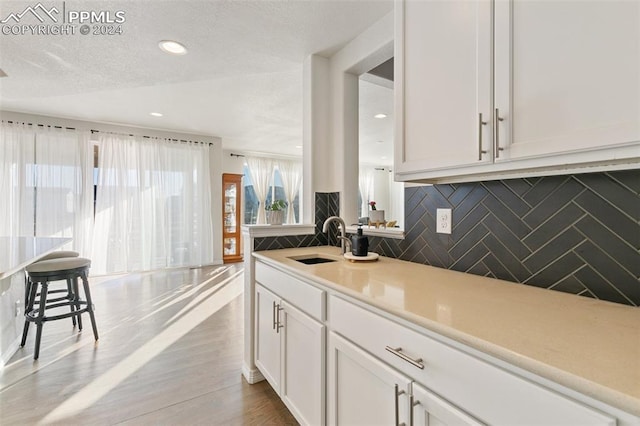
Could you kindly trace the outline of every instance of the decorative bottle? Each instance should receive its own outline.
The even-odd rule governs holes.
[[[360,225],[357,230],[357,235],[352,235],[351,239],[352,255],[356,256],[363,257],[368,255],[368,248],[369,246],[368,237],[363,235],[363,230]]]

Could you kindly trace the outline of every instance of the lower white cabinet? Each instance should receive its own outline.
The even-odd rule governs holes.
[[[282,298],[260,285],[256,285],[255,307],[256,311],[256,328],[255,359],[256,365],[296,418],[301,424],[318,425],[324,424],[324,402],[325,326],[299,310]]]
[[[483,425],[478,421],[460,409],[426,388],[414,382],[412,385],[412,400],[411,404],[413,412],[413,420],[412,425],[429,426],[460,425]]]
[[[639,418],[525,372],[453,340],[334,290],[310,283],[275,267],[257,261],[255,295],[255,364],[298,421],[305,425],[430,425],[536,425],[625,426],[638,424]]]
[[[347,340],[367,356],[360,357],[378,360],[379,372],[383,368],[397,372],[413,383],[413,413],[421,425],[457,424],[544,425],[554,424],[566,426],[613,426],[617,423],[615,418],[487,362],[448,344],[411,329],[377,312],[357,305],[340,297],[330,296],[328,317],[331,325],[330,358],[335,358],[334,334]],[[332,376],[340,376],[340,368],[330,365],[329,396],[339,382]],[[334,397],[329,399],[329,411],[336,424],[349,424],[333,414],[340,401]],[[359,411],[379,410],[378,404],[361,402]],[[372,360],[366,365],[373,365]]]
[[[277,393],[280,393],[281,377],[281,349],[280,326],[276,320],[278,312],[280,300],[278,297],[260,285],[256,285],[255,298],[256,331],[255,354],[255,363],[265,378]]]
[[[328,424],[335,425],[376,425],[409,424],[409,399],[411,379],[391,368],[366,352],[331,331],[329,336],[328,397]]]
[[[328,423],[332,425],[413,425],[434,426],[457,425],[481,425],[483,424],[426,388],[416,383],[409,377],[397,371],[354,344],[330,331],[329,342],[329,361],[328,406],[329,414]]]

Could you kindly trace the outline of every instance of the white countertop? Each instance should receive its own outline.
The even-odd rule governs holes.
[[[36,237],[0,237],[0,280],[11,275],[44,256],[72,241],[72,238]]]
[[[336,247],[314,247],[254,252],[256,258],[353,297],[521,368],[635,415],[640,415],[640,308],[583,297],[384,257],[375,262],[350,262],[344,259]],[[292,260],[288,257],[309,254],[335,258],[337,262],[308,265]]]

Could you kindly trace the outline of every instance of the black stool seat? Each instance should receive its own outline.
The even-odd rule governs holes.
[[[22,339],[21,346],[25,344],[30,322],[35,322],[37,328],[36,341],[34,355],[34,359],[38,359],[43,322],[57,320],[71,317],[77,319],[79,330],[82,330],[81,314],[89,313],[95,339],[98,340],[98,334],[94,314],[87,274],[92,262],[88,259],[79,257],[62,257],[36,262],[28,266],[26,270],[30,284],[28,302],[25,312],[25,322]],[[48,300],[50,281],[66,280],[70,287],[69,296]],[[53,310],[61,307],[70,307],[70,312],[54,313]],[[83,285],[84,300],[80,296],[78,278],[82,279]],[[37,299],[38,287],[40,285],[39,299]],[[33,307],[37,304],[37,308]]]

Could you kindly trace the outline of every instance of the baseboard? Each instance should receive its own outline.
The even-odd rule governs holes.
[[[243,362],[242,370],[242,374],[247,382],[250,384],[254,384],[259,382],[265,380],[264,376],[262,374],[257,368],[251,369],[245,364]]]

